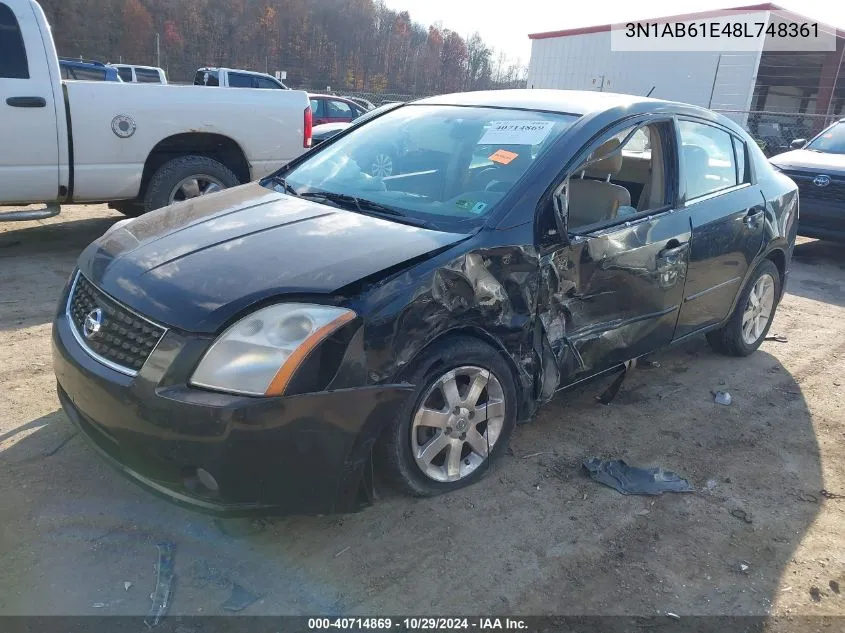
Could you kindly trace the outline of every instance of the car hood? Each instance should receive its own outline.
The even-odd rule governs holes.
[[[791,170],[813,172],[845,174],[845,155],[813,151],[804,149],[799,149],[776,155],[769,159],[771,163],[784,170]]]
[[[251,305],[276,296],[288,294],[329,294],[361,279],[461,241],[468,236],[424,229],[355,213],[274,192],[255,183],[251,183],[154,211],[106,233],[82,252],[78,268],[97,287],[148,318],[182,330],[201,333],[218,331],[228,320]]]

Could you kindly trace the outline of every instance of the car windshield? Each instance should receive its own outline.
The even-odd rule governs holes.
[[[845,123],[839,122],[826,130],[807,145],[807,149],[830,153],[841,154],[845,154]]]
[[[289,193],[360,212],[386,216],[397,221],[409,221],[443,230],[467,230],[479,224],[514,186],[541,152],[558,138],[578,118],[574,115],[492,108],[427,105],[408,105],[387,113],[340,138],[288,172],[283,171],[264,182],[266,186],[282,188]]]

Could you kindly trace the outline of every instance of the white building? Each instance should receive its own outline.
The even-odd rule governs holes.
[[[819,23],[822,36],[834,50],[810,52],[784,51],[782,38],[778,43],[768,37],[756,39],[752,50],[747,42],[732,48],[730,38],[710,39],[709,50],[691,50],[672,52],[649,50],[618,50],[622,25],[607,25],[531,34],[532,49],[527,78],[527,88],[599,90],[635,94],[690,103],[721,111],[744,125],[754,126],[761,118],[817,128],[835,116],[845,114],[845,78],[839,82],[840,69],[844,75],[845,33]],[[748,24],[753,31],[759,23],[816,23],[813,19],[788,12],[772,3],[752,6],[643,20],[642,23],[673,24],[709,24],[716,21]],[[792,115],[776,117],[774,113]]]

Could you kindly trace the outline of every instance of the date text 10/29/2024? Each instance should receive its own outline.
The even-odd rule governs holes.
[[[516,630],[527,630],[528,626],[525,620],[519,618],[499,617],[405,617],[399,618],[358,617],[354,618],[308,618],[308,630],[350,630],[354,631],[363,630],[428,631],[439,632],[469,630],[481,631]]]

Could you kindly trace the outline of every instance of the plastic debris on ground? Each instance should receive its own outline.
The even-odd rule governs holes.
[[[158,553],[158,560],[156,566],[156,585],[154,591],[151,595],[152,605],[149,613],[144,620],[145,625],[149,628],[157,626],[165,615],[171,603],[174,580],[174,555],[175,545],[171,542],[157,543]]]
[[[695,492],[694,487],[685,479],[673,472],[659,467],[645,469],[628,466],[623,460],[603,460],[599,458],[591,458],[583,462],[583,466],[592,479],[611,487],[623,494],[659,495],[665,492]]]
[[[732,397],[730,393],[725,391],[717,391],[713,393],[714,397],[714,401],[718,404],[726,406],[730,406],[732,402]]]
[[[221,605],[224,610],[233,612],[237,612],[241,611],[262,597],[254,594],[234,581],[232,588],[230,597]]]
[[[615,398],[619,392],[624,381],[630,372],[636,364],[636,360],[629,360],[624,363],[624,368],[602,394],[595,396],[596,400],[602,404],[609,405]]]

